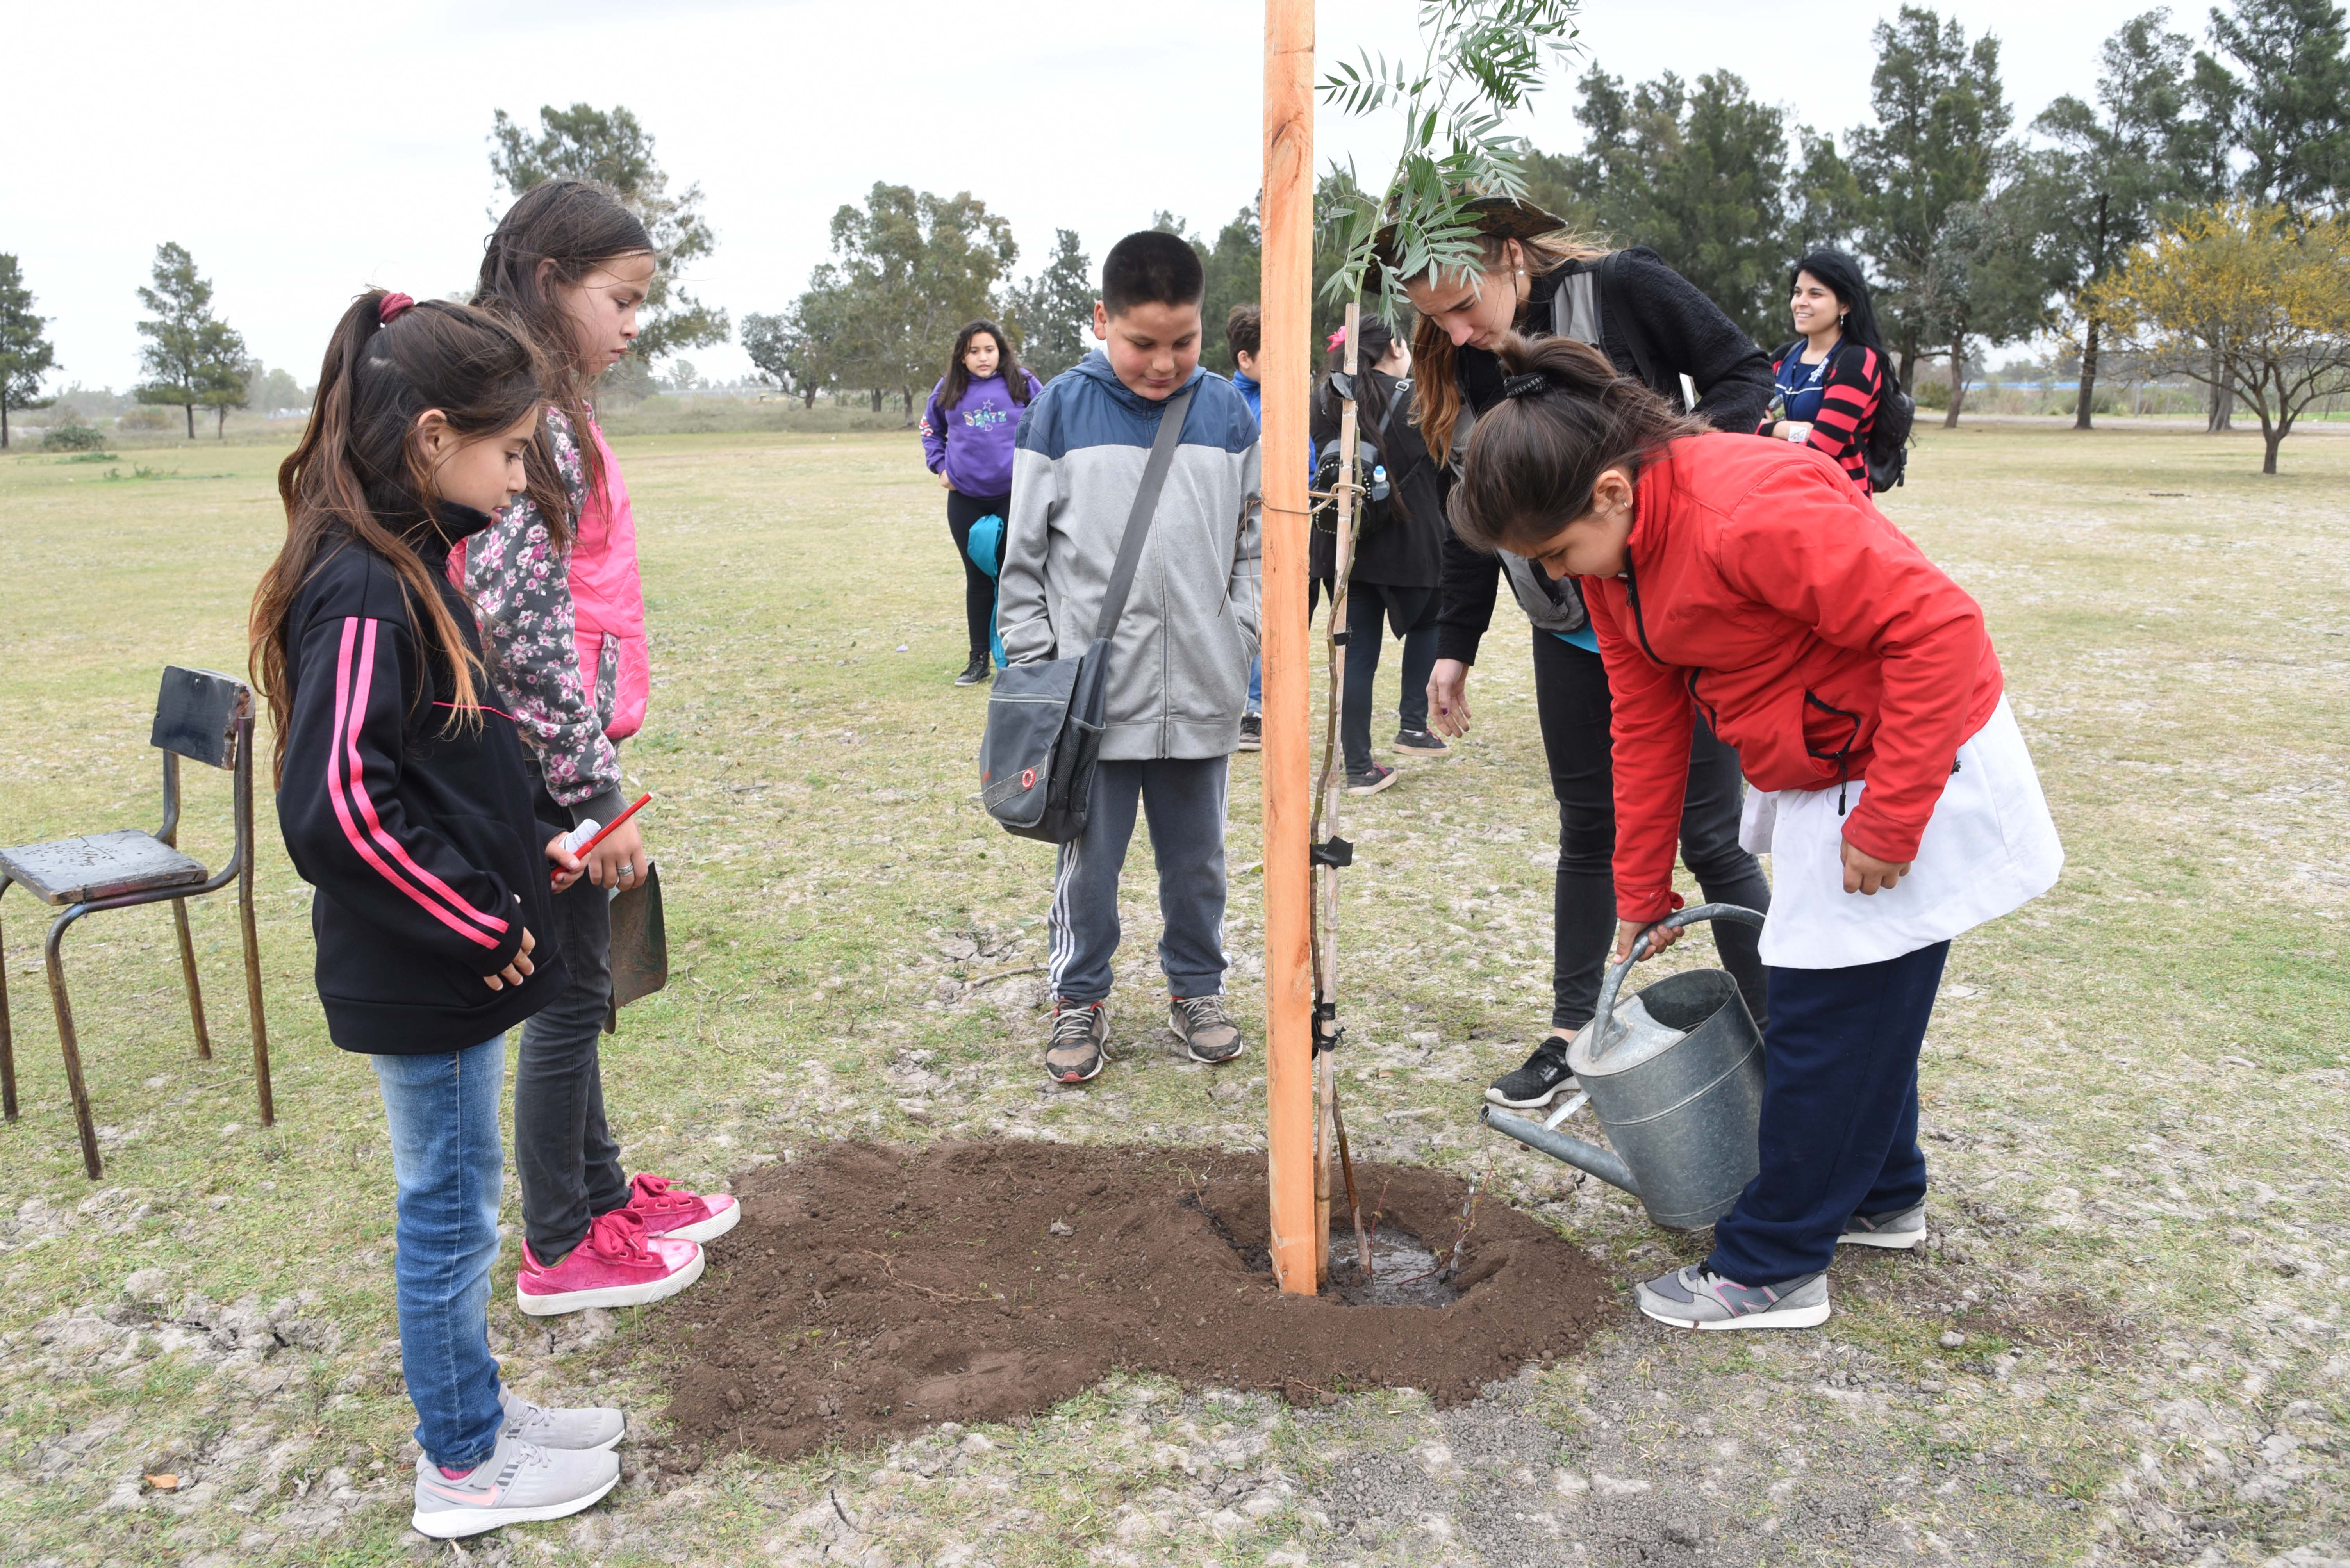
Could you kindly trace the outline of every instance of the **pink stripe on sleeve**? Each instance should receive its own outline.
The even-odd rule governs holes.
[[[350,732],[350,784],[353,796],[374,840],[418,883],[446,898],[454,912],[488,930],[503,934],[508,928],[505,920],[475,909],[438,877],[413,861],[400,844],[382,828],[365,784],[356,740],[370,691],[378,621],[367,620],[358,670]]]
[[[358,703],[351,702],[353,649],[360,618],[345,618],[338,658],[334,733],[328,751],[327,783],[330,802],[349,843],[361,859],[444,925],[484,948],[494,950],[499,942],[464,925],[401,877],[380,857],[360,832],[345,791],[343,773],[346,747],[355,774],[359,763],[355,740],[364,712],[364,693]],[[374,622],[368,622],[368,649],[372,651]]]

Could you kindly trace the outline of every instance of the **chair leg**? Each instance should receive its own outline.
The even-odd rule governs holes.
[[[94,1181],[104,1175],[87,1089],[61,961],[61,937],[81,911],[77,907],[58,916],[50,928],[45,946],[47,971],[68,1085],[74,1106],[87,1174]]]
[[[172,902],[179,948],[193,1026],[198,1057],[208,1061],[213,1054],[209,1040],[198,972],[195,962],[187,906],[185,898],[173,898]]]
[[[5,940],[0,940],[0,1112],[9,1123],[17,1120],[19,1116],[13,1053],[13,1040],[7,994]],[[9,878],[0,877],[0,898],[12,884]]]
[[[274,1126],[274,1098],[272,1089],[262,982],[253,898],[252,875],[249,857],[242,878],[237,901],[239,909],[260,1122],[263,1127]]]

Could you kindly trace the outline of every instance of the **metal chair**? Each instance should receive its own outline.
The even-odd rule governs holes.
[[[0,849],[0,896],[18,882],[48,905],[65,907],[50,926],[45,947],[47,978],[88,1177],[96,1179],[104,1174],[61,961],[61,940],[71,924],[92,912],[172,900],[199,1057],[212,1057],[185,902],[236,882],[261,1124],[275,1123],[254,909],[252,760],[254,720],[251,691],[244,682],[218,672],[166,666],[159,694],[150,743],[162,752],[163,820],[152,834],[132,829]],[[226,866],[214,875],[174,846],[181,809],[179,765],[182,757],[234,774],[234,846]],[[4,949],[0,949],[0,1109],[10,1123],[18,1118]]]

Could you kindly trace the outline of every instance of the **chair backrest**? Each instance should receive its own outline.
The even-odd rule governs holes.
[[[151,745],[223,770],[234,768],[237,761],[237,720],[249,710],[250,690],[244,682],[228,674],[170,665],[164,669],[154,717]]]

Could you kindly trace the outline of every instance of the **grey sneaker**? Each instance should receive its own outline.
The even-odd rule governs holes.
[[[1871,1216],[1856,1214],[1847,1220],[1839,1242],[1904,1251],[1915,1247],[1926,1235],[1925,1208],[1923,1200],[1907,1210]]]
[[[1704,1330],[1814,1327],[1825,1322],[1831,1313],[1825,1273],[1816,1273],[1773,1284],[1748,1286],[1726,1279],[1700,1265],[1691,1264],[1638,1285],[1636,1299],[1642,1314],[1677,1327]]]
[[[504,1434],[520,1438],[523,1441],[546,1449],[584,1451],[606,1451],[618,1444],[626,1434],[626,1417],[619,1409],[605,1407],[556,1408],[539,1406],[507,1387],[501,1387],[500,1401],[507,1416]]]
[[[619,1478],[619,1459],[608,1450],[556,1449],[526,1442],[508,1429],[501,1433],[492,1456],[463,1477],[450,1478],[426,1455],[418,1455],[412,1526],[421,1534],[436,1539],[467,1537],[514,1523],[560,1519],[588,1509],[610,1491]]]
[[[1073,1085],[1089,1081],[1099,1075],[1107,1062],[1107,1013],[1105,1002],[1079,1003],[1062,999],[1056,1004],[1045,1057],[1048,1075],[1055,1084]]]
[[[1348,794],[1365,796],[1380,793],[1397,782],[1399,775],[1396,770],[1374,763],[1367,771],[1361,773],[1347,773],[1345,788]]]
[[[1170,998],[1169,1028],[1182,1043],[1191,1061],[1219,1065],[1241,1055],[1244,1044],[1240,1028],[1225,1012],[1221,996],[1212,995],[1192,998]]]
[[[1260,751],[1262,747],[1262,714],[1253,712],[1243,715],[1237,743],[1237,750],[1247,752]]]

